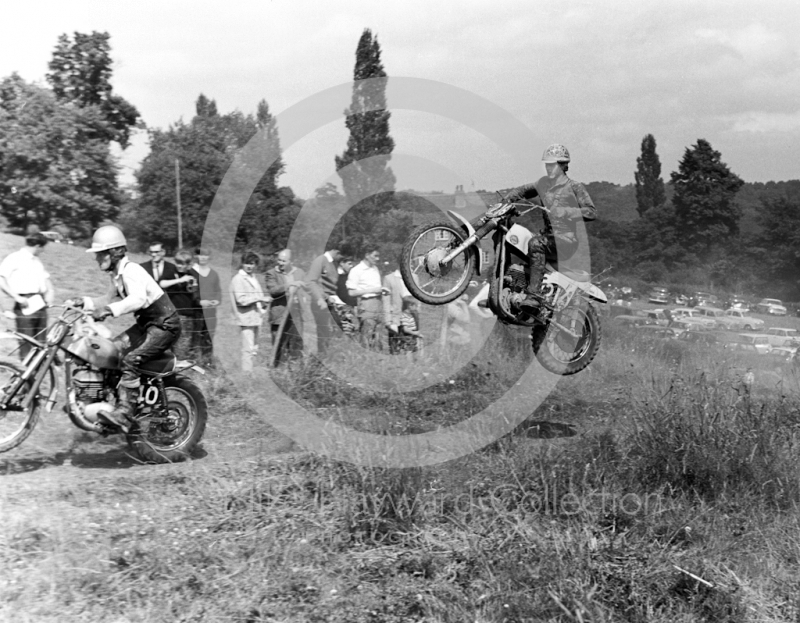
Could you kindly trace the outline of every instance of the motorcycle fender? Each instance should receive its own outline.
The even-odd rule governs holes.
[[[468,236],[474,235],[475,230],[471,223],[464,217],[462,215],[448,209],[447,214],[457,225],[464,227],[467,231]],[[473,247],[475,254],[476,262],[475,273],[479,275],[482,274],[482,254],[479,252],[480,248]]]
[[[592,284],[586,284],[581,286],[581,288],[588,296],[597,301],[603,303],[607,303],[608,301],[606,296],[602,290],[596,286]]]

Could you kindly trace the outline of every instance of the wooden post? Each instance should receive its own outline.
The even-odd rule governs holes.
[[[175,161],[176,195],[177,215],[178,243],[178,248],[183,249],[182,232],[182,220],[181,207],[180,184],[180,169],[179,160],[177,157]]]

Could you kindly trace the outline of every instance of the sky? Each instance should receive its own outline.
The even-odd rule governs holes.
[[[352,80],[356,45],[364,28],[370,28],[380,43],[384,67],[390,78],[387,94],[396,155],[392,164],[399,189],[452,191],[457,183],[469,190],[506,188],[537,179],[544,173],[539,156],[549,143],[564,143],[572,153],[570,176],[584,182],[632,183],[643,136],[654,135],[666,182],[685,152],[701,138],[708,140],[731,170],[748,182],[799,179],[797,156],[800,132],[800,39],[794,31],[800,20],[800,3],[789,0],[740,1],[620,0],[559,2],[535,0],[452,1],[410,0],[338,0],[328,3],[305,0],[230,0],[226,2],[46,0],[8,3],[0,28],[0,78],[17,72],[26,80],[42,83],[59,34],[106,30],[111,36],[115,91],[137,107],[148,128],[165,128],[179,120],[190,121],[199,93],[215,100],[220,112],[254,113],[259,100],[266,99],[281,128],[281,114]],[[286,171],[279,181],[304,198],[326,182],[337,182],[333,158],[344,150],[347,138],[343,112],[348,103],[347,89],[335,90],[333,105],[343,116],[283,142]],[[530,154],[522,159],[476,124],[459,119],[459,109],[474,101],[489,102],[500,126],[505,113],[518,124],[515,134],[529,146]],[[392,76],[418,80],[422,103],[415,108],[393,108]],[[146,132],[140,132],[120,158],[123,182],[132,182],[134,170],[148,151]],[[428,109],[441,94],[421,81],[434,81],[448,92],[435,114]],[[416,89],[414,81],[402,83],[405,91]]]

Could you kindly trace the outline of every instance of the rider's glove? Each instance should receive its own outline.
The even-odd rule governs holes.
[[[108,317],[113,315],[111,310],[108,306],[102,307],[104,308],[97,309],[92,312],[92,316],[95,321],[101,321]]]

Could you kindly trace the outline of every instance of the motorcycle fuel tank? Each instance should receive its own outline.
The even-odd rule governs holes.
[[[73,340],[66,348],[67,351],[98,368],[107,369],[119,369],[121,360],[120,352],[116,345],[110,340],[97,335],[88,336],[83,335]]]
[[[505,236],[505,240],[510,244],[518,249],[523,255],[527,256],[528,250],[528,242],[532,237],[532,233],[524,227],[518,224],[514,224],[508,231]]]

